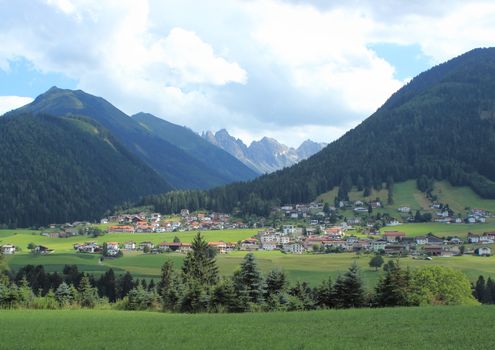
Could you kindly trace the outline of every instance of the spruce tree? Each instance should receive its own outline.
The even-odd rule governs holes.
[[[479,302],[485,304],[486,302],[487,297],[485,281],[484,276],[480,275],[476,283],[474,288],[473,295]]]
[[[490,304],[495,304],[495,284],[494,280],[490,277],[487,279],[486,286],[486,295],[487,303]]]
[[[333,299],[337,308],[347,308],[360,307],[364,306],[365,297],[362,280],[359,275],[357,265],[354,263],[344,275],[337,278],[333,290]]]
[[[215,285],[218,281],[219,276],[218,269],[215,258],[210,256],[208,249],[208,243],[204,239],[199,232],[192,241],[192,251],[188,253],[184,261],[182,269],[184,277],[186,281],[197,281],[200,286],[210,286]]]
[[[250,303],[257,303],[262,301],[263,297],[263,280],[260,272],[258,269],[254,255],[249,252],[244,258],[239,271],[236,271],[234,278],[234,282],[236,290],[241,300],[246,306]]]
[[[96,304],[98,300],[98,298],[97,289],[93,287],[90,283],[89,278],[86,274],[81,280],[79,287],[79,302],[82,307],[84,307],[93,308]]]
[[[413,299],[413,288],[410,271],[401,269],[398,263],[387,264],[388,268],[385,275],[378,283],[375,290],[376,291],[374,303],[378,306],[386,307],[395,306],[411,306],[417,304]]]

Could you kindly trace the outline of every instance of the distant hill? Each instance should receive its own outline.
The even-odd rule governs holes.
[[[235,169],[221,170],[215,169],[208,164],[209,159],[201,160],[169,142],[162,135],[158,135],[135,119],[130,117],[102,98],[91,95],[79,90],[65,90],[54,87],[39,96],[31,103],[17,110],[16,112],[38,114],[42,113],[57,116],[75,115],[87,117],[96,121],[104,127],[132,153],[141,159],[159,173],[169,184],[178,189],[195,188],[203,189],[221,185],[237,180],[243,180],[254,177],[254,174],[245,171],[235,175]]]
[[[224,128],[213,134],[211,131],[203,132],[202,137],[211,143],[225,150],[251,168],[259,173],[270,173],[292,165],[318,152],[327,145],[323,143],[317,143],[310,140],[304,141],[299,148],[295,149],[282,144],[272,138],[265,137],[258,141],[253,141],[249,147],[244,144],[242,140],[233,138]]]
[[[71,117],[53,117],[42,114],[35,116],[19,112],[0,117],[0,223],[13,227],[24,227],[70,222],[77,220],[97,220],[108,210],[126,201],[134,201],[143,195],[170,190],[171,188],[158,174],[124,147],[106,130],[90,119]]]
[[[434,180],[448,180],[453,186],[469,186],[479,195],[485,198],[495,198],[495,93],[495,48],[476,49],[422,73],[390,97],[383,106],[359,125],[315,155],[289,168],[264,176],[245,184],[234,184],[204,193],[189,193],[190,197],[199,196],[203,202],[198,205],[228,211],[240,205],[245,212],[266,214],[273,204],[307,202],[312,201],[319,195],[339,186],[338,197],[344,200],[353,185],[368,193],[372,188],[379,189],[385,184],[417,179],[419,184]],[[154,197],[150,202],[161,204],[177,194]]]
[[[185,127],[174,124],[148,113],[139,113],[131,117],[155,135],[165,140],[184,151],[189,155],[193,157],[213,173],[217,173],[224,178],[226,182],[232,182],[252,179],[260,174],[245,165],[236,158],[217,146],[213,145],[191,130]]]

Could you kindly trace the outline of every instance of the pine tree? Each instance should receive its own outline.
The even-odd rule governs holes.
[[[474,288],[473,295],[479,302],[485,304],[487,300],[487,291],[484,278],[481,274],[478,279]]]
[[[325,282],[324,280],[320,286],[316,288],[315,293],[316,305],[321,308],[330,308],[334,307],[334,299],[333,301],[334,293],[332,279],[329,277]]]
[[[333,297],[335,304],[336,308],[345,308],[360,307],[364,305],[365,299],[362,280],[359,276],[357,264],[354,263],[344,275],[338,277],[333,288]]]
[[[490,276],[487,280],[486,285],[486,293],[487,303],[490,304],[495,304],[495,282]]]
[[[69,285],[64,282],[56,289],[55,293],[55,297],[60,306],[64,306],[72,304],[76,298],[76,294],[74,293],[74,289]]]
[[[236,271],[234,278],[234,284],[237,292],[242,303],[247,307],[249,303],[257,303],[262,301],[263,293],[263,280],[260,272],[257,267],[256,260],[253,254],[249,253],[244,258],[239,271]]]
[[[215,258],[210,256],[208,249],[208,243],[204,239],[199,232],[192,241],[192,251],[188,253],[184,261],[182,269],[185,280],[193,280],[198,282],[202,286],[210,286],[215,285],[218,281],[219,276],[218,269]]]
[[[92,308],[97,304],[98,298],[97,289],[90,284],[89,278],[86,274],[81,280],[79,287],[79,302],[82,307]]]
[[[376,287],[375,304],[378,306],[386,307],[395,306],[409,306],[416,305],[416,303],[413,299],[413,288],[410,271],[401,269],[399,263],[394,263],[389,261],[385,276],[381,278]]]

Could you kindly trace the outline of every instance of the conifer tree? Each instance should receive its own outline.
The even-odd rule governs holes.
[[[204,239],[199,232],[192,241],[192,251],[188,253],[184,261],[182,269],[185,280],[189,281],[193,280],[198,282],[200,286],[210,286],[215,285],[218,281],[219,276],[218,269],[215,258],[210,256],[208,249],[208,243]]]
[[[242,302],[246,305],[249,303],[257,303],[262,301],[263,297],[263,280],[260,272],[257,266],[255,257],[251,252],[244,257],[242,264],[241,262],[240,270],[235,272],[234,278],[234,282],[236,290]]]
[[[362,281],[359,275],[357,264],[354,263],[344,275],[338,277],[333,288],[333,297],[336,308],[345,308],[360,307],[364,306],[365,298]]]

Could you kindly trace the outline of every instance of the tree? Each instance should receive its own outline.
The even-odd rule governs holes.
[[[369,263],[369,266],[376,269],[374,270],[377,271],[378,271],[378,267],[379,268],[384,264],[384,260],[382,256],[380,255],[376,255],[372,257]]]
[[[442,304],[446,305],[467,304],[475,304],[477,303],[472,294],[470,281],[463,273],[443,266],[428,266],[416,270],[412,272],[412,283],[414,287],[414,294],[420,304]]]
[[[333,288],[333,299],[337,308],[345,308],[362,307],[365,301],[365,297],[362,280],[359,275],[357,264],[355,262],[343,276],[339,276],[336,281]]]
[[[334,299],[333,300],[334,295],[334,291],[332,281],[330,277],[325,281],[323,281],[321,285],[315,289],[315,294],[316,306],[323,308],[331,308],[335,306]]]
[[[98,296],[97,289],[92,286],[90,282],[89,278],[86,274],[81,280],[79,287],[79,302],[82,307],[93,308],[96,304],[98,300]]]
[[[374,301],[377,306],[385,307],[394,306],[409,306],[416,305],[417,303],[413,296],[413,288],[411,275],[410,271],[401,269],[399,263],[388,264],[389,268],[388,268],[384,277],[380,279],[375,289],[375,299]]]
[[[249,303],[257,303],[262,300],[263,292],[263,280],[260,272],[257,267],[256,260],[253,254],[249,253],[244,258],[243,262],[241,263],[240,270],[236,271],[234,275],[234,283],[238,296],[245,307],[249,307]]]
[[[191,245],[192,251],[188,253],[184,260],[182,271],[186,280],[193,280],[198,282],[200,286],[210,286],[215,285],[218,281],[219,276],[218,269],[215,258],[210,256],[208,244],[201,235],[199,231],[193,240]]]
[[[60,306],[65,306],[70,305],[75,301],[77,292],[72,286],[64,282],[56,289],[55,293],[55,297]]]
[[[213,290],[210,305],[210,309],[215,312],[220,312],[224,311],[231,312],[235,312],[244,311],[240,304],[232,278],[223,278],[218,285],[215,286]]]
[[[490,276],[487,280],[486,285],[486,293],[487,303],[491,304],[495,304],[495,282]]]
[[[178,236],[174,236],[173,242],[176,243],[180,243],[181,241],[179,237]]]

